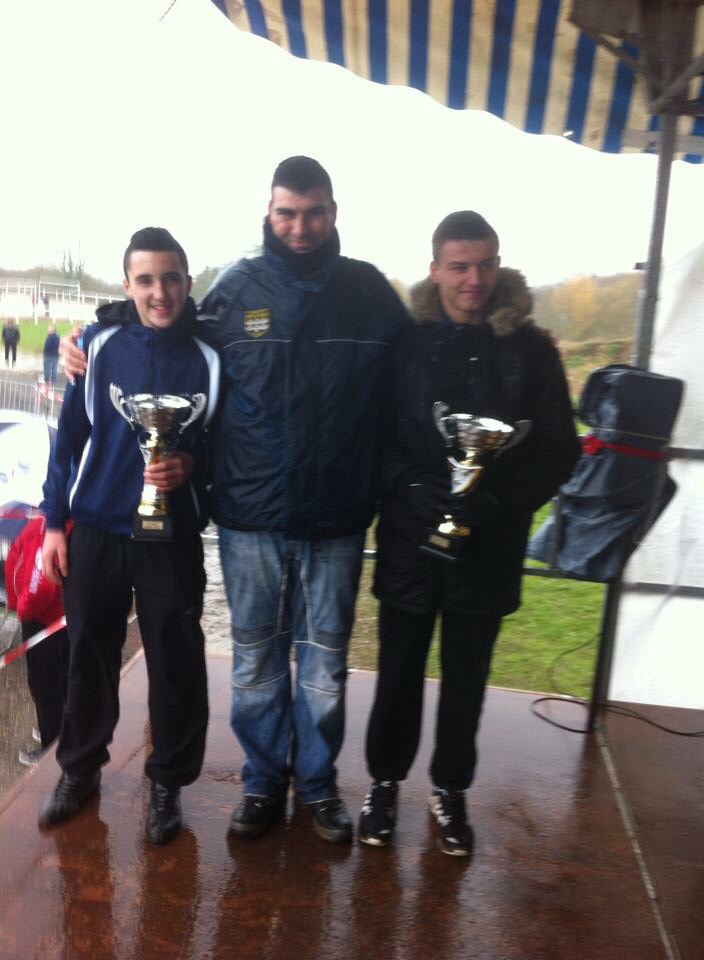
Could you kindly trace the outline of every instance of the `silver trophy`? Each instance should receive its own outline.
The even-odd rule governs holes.
[[[199,417],[207,402],[206,394],[180,395],[143,393],[126,396],[118,385],[110,383],[110,398],[115,408],[137,433],[137,438],[146,465],[151,466],[170,456],[176,448],[179,439],[185,428]],[[169,540],[172,536],[172,524],[168,510],[167,495],[158,491],[155,485],[145,483],[135,517],[132,538],[140,540]]]
[[[530,432],[532,424],[529,420],[516,421],[515,427],[495,419],[462,413],[448,414],[449,407],[446,403],[436,402],[433,406],[433,418],[449,452],[447,458],[451,473],[451,493],[461,495],[469,492],[479,480],[489,455],[496,454],[522,441]],[[468,526],[457,523],[448,514],[437,529],[430,530],[426,542],[420,546],[422,551],[447,559],[456,559],[472,529]]]

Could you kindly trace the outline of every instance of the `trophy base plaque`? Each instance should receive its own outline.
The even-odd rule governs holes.
[[[167,516],[152,516],[142,515],[138,513],[135,516],[132,534],[132,539],[139,541],[156,541],[167,542],[173,540],[173,529],[171,517]]]
[[[440,559],[451,561],[458,559],[462,554],[470,532],[468,527],[456,527],[457,533],[453,533],[443,530],[442,527],[454,525],[450,524],[442,524],[440,529],[428,528],[426,541],[420,545],[420,551]]]

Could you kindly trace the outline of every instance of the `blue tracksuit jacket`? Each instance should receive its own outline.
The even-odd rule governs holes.
[[[42,507],[49,529],[61,529],[70,515],[77,524],[121,534],[130,534],[143,486],[144,460],[139,447],[136,433],[114,407],[109,396],[110,383],[116,384],[126,396],[137,393],[206,394],[208,401],[204,413],[184,431],[178,446],[194,455],[195,465],[192,481],[169,495],[175,533],[202,529],[207,520],[205,481],[206,446],[203,440],[203,428],[210,422],[217,406],[220,368],[218,354],[195,336],[195,306],[191,299],[173,327],[156,329],[142,325],[131,301],[110,304],[97,310],[101,323],[88,326],[83,340],[88,360],[87,374],[68,387],[61,412],[55,446],[50,457]]]

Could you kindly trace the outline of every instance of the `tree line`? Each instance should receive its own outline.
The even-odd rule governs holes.
[[[607,277],[578,276],[558,284],[534,289],[534,318],[536,323],[551,330],[557,339],[574,341],[627,339],[633,336],[636,324],[641,275],[635,272]]]
[[[641,277],[638,272],[605,277],[593,276],[577,276],[556,284],[534,288],[534,319],[537,324],[550,330],[558,340],[577,341],[630,339],[635,331]],[[120,284],[105,282],[87,273],[84,261],[73,258],[69,250],[64,256],[61,266],[39,266],[26,270],[0,270],[0,276],[21,276],[33,279],[79,280],[83,289],[97,290],[122,296],[123,290]],[[225,265],[207,266],[194,277],[192,295],[196,301],[201,299]],[[404,301],[408,303],[409,287],[398,279],[390,279],[392,284]]]

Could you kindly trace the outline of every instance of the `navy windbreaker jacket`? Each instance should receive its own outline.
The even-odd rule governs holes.
[[[203,414],[185,430],[178,446],[194,455],[195,467],[191,482],[168,495],[176,533],[200,529],[206,524],[203,427],[211,420],[218,401],[219,359],[215,351],[193,335],[196,328],[194,303],[189,298],[185,310],[173,326],[160,330],[142,325],[131,300],[102,306],[97,312],[101,323],[88,326],[83,338],[88,361],[86,375],[67,388],[61,412],[55,446],[50,458],[42,506],[49,529],[62,529],[69,516],[79,524],[119,534],[130,534],[143,486],[144,460],[138,444],[137,434],[113,406],[108,392],[112,382],[127,396],[134,393],[206,394],[208,402]]]
[[[228,528],[282,532],[291,537],[312,538],[340,536],[364,530],[373,517],[379,492],[379,458],[390,420],[392,354],[411,323],[400,300],[382,274],[368,263],[336,255],[329,266],[311,278],[297,277],[277,255],[267,249],[262,257],[239,261],[221,274],[201,304],[205,340],[218,346],[223,361],[224,395],[217,430],[211,512],[216,522]]]

